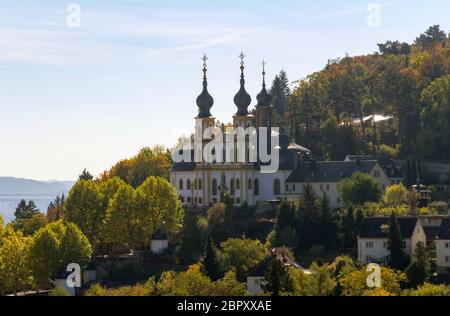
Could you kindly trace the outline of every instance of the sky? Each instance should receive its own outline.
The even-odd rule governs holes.
[[[118,161],[136,154],[141,147],[159,144],[171,147],[179,136],[192,132],[197,109],[195,101],[202,89],[202,54],[208,55],[208,88],[215,101],[211,112],[219,121],[228,122],[236,111],[233,98],[239,87],[239,52],[245,52],[246,87],[254,104],[261,87],[261,61],[265,59],[268,81],[283,68],[293,82],[323,68],[329,59],[372,53],[377,50],[377,43],[393,40],[411,42],[431,25],[438,24],[446,31],[450,30],[450,1],[444,0],[325,1],[281,0],[273,1],[251,0],[171,0],[160,1],[142,0],[85,0],[81,1],[39,0],[0,0],[0,176],[11,176],[44,180],[56,179],[73,180],[85,167],[96,176]]]

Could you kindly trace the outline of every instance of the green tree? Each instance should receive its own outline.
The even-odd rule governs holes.
[[[16,296],[18,291],[28,289],[33,283],[32,273],[31,271],[29,259],[29,250],[31,241],[31,237],[24,237],[21,232],[16,232],[10,228],[5,232],[0,244],[0,294],[4,295],[8,293],[12,293]]]
[[[243,278],[246,272],[264,259],[267,254],[266,250],[260,241],[242,238],[230,238],[220,244],[222,251],[219,256],[222,267],[225,272],[235,268],[239,281]]]
[[[30,236],[32,235],[41,228],[45,226],[47,224],[47,220],[44,214],[38,212],[28,219],[18,219],[12,222],[11,224],[15,231],[16,230],[20,230],[26,236]]]
[[[340,181],[338,186],[339,194],[341,198],[346,205],[351,205],[358,206],[362,205],[366,202],[377,202],[380,197],[380,191],[377,182],[369,175],[365,173],[359,172],[355,172],[350,178],[346,179]]]
[[[414,254],[411,262],[406,269],[405,272],[408,278],[409,282],[412,286],[416,287],[423,284],[428,280],[430,273],[431,268],[430,265],[430,259],[424,244],[422,242],[418,242],[415,247]]]
[[[205,294],[209,296],[246,296],[250,294],[247,292],[245,283],[239,282],[236,278],[236,274],[234,270],[226,272],[224,277],[212,283]]]
[[[423,48],[429,48],[437,44],[443,44],[447,38],[447,34],[443,31],[441,30],[439,25],[433,25],[428,28],[423,34],[419,34],[421,35],[415,39],[415,44]]]
[[[70,263],[78,263],[82,268],[88,263],[91,258],[92,254],[92,248],[87,237],[83,233],[75,224],[71,223],[67,223],[64,230],[64,234],[61,239],[60,246],[60,251],[61,257],[62,267],[66,267]]]
[[[216,281],[217,280],[221,277],[221,274],[219,262],[217,258],[217,251],[214,244],[213,240],[211,236],[209,236],[205,251],[205,256],[203,259],[203,267],[205,271],[205,273],[212,281]]]
[[[60,261],[61,256],[60,249],[60,237],[52,230],[47,227],[45,227],[36,232],[33,237],[30,248],[30,260],[36,287],[38,289],[44,286],[49,278],[55,275],[56,271],[60,266],[61,262]]]
[[[266,282],[262,285],[262,289],[266,292],[270,293],[273,296],[278,296],[283,293],[287,293],[292,291],[293,289],[292,279],[291,279],[287,269],[277,258],[272,259],[268,269],[265,275],[265,280]]]
[[[136,190],[136,207],[144,213],[143,222],[144,232],[149,236],[155,231],[160,230],[166,233],[170,239],[174,239],[179,234],[182,229],[184,217],[184,209],[176,191],[175,187],[164,178],[149,176]]]
[[[393,213],[390,218],[389,230],[389,234],[388,249],[390,251],[389,262],[389,266],[394,269],[399,270],[404,270],[408,264],[409,259],[404,250],[404,242],[402,237],[400,227],[396,215]]]
[[[65,212],[67,216],[67,220],[76,224],[88,238],[94,248],[101,242],[101,228],[105,214],[106,209],[103,203],[103,198],[98,186],[95,182],[87,180],[78,180],[71,189],[65,204]]]
[[[79,174],[78,180],[82,180],[89,181],[93,180],[94,177],[93,176],[85,167],[80,175]]]
[[[15,220],[22,220],[31,219],[35,214],[39,213],[39,211],[35,204],[32,200],[28,201],[28,203],[24,200],[22,199],[19,203],[15,210],[14,216],[15,215]]]
[[[298,213],[299,218],[303,220],[308,221],[314,220],[318,218],[318,200],[314,193],[313,187],[309,182],[303,186],[303,193],[300,199]]]

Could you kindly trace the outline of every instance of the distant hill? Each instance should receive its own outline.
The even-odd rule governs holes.
[[[26,196],[41,195],[49,195],[54,196],[59,195],[68,191],[73,185],[75,181],[39,181],[35,180],[18,178],[10,177],[0,177],[0,195],[6,196],[11,195],[16,195],[14,196],[22,195]]]

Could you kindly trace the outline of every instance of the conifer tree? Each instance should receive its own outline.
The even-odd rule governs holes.
[[[405,269],[408,264],[409,260],[404,250],[404,242],[402,237],[400,228],[397,217],[393,212],[390,219],[389,239],[388,244],[388,248],[390,252],[389,262],[389,266],[394,269],[401,270]]]
[[[217,255],[214,243],[212,238],[209,234],[208,240],[205,251],[205,256],[203,260],[203,267],[205,271],[205,274],[213,281],[215,281],[221,278],[221,273],[218,260],[217,259]]]

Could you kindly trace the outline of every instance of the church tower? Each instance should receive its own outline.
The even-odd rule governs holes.
[[[239,57],[241,60],[240,67],[241,73],[240,84],[240,88],[234,98],[234,102],[238,110],[237,111],[233,118],[234,127],[241,127],[246,128],[252,125],[253,120],[253,116],[249,115],[248,107],[251,103],[251,98],[245,89],[244,68],[245,70],[244,64],[244,60],[245,56],[242,51]]]
[[[265,66],[266,64],[264,60],[262,63],[263,70],[262,73],[263,79],[261,92],[257,96],[257,100],[258,102],[256,106],[256,125],[259,129],[259,127],[266,127],[270,128],[272,123],[272,114],[273,108],[271,105],[272,98],[266,89],[265,76]]]
[[[210,110],[214,104],[214,100],[208,91],[207,86],[207,66],[206,62],[208,58],[204,55],[202,59],[203,61],[203,89],[201,93],[197,98],[196,102],[198,107],[198,114],[196,118],[195,131],[194,138],[195,136],[195,141],[194,162],[200,163],[204,160],[203,153],[203,149],[206,143],[210,141],[210,139],[204,137],[204,131],[209,127],[214,127],[215,122],[215,118],[211,115]]]

